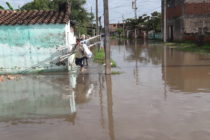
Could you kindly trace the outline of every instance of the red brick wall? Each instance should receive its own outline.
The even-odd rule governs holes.
[[[167,8],[167,17],[168,19],[176,17],[182,16],[182,6],[177,6],[173,8]]]
[[[208,2],[204,3],[186,3],[183,5],[181,5],[171,8],[167,8],[167,17],[168,19],[176,17],[182,16],[182,14],[189,15],[195,15],[210,14],[210,2],[206,3]],[[182,13],[183,6],[184,6],[184,13]]]
[[[184,9],[185,9],[184,12],[185,14],[190,15],[197,15],[206,14],[210,14],[210,3],[186,3]]]

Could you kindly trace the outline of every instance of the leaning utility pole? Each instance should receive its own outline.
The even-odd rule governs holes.
[[[105,37],[104,41],[105,49],[105,62],[106,66],[105,67],[105,74],[111,74],[111,66],[110,62],[111,62],[110,60],[111,56],[109,40],[110,33],[109,32],[109,7],[108,3],[109,4],[108,0],[104,0],[104,23]]]
[[[166,18],[167,14],[166,16],[167,12],[166,14],[167,10],[166,12],[167,8],[167,0],[163,0],[163,4],[164,14],[164,22],[163,20],[164,24],[164,33],[163,37],[164,35],[163,40],[165,43],[167,40],[167,18],[166,20],[167,16]]]
[[[98,20],[99,20],[98,15],[98,0],[96,0],[96,35],[99,35],[99,31]]]

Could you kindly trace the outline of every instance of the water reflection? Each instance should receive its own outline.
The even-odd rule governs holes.
[[[209,71],[210,65],[210,57],[209,55],[194,53],[178,51],[174,49],[169,49],[169,48],[165,50],[165,56],[163,64],[163,79],[164,79],[171,90],[176,90],[184,92],[194,93],[201,92],[210,92],[210,69]]]
[[[142,84],[148,76],[144,78],[144,75],[156,75],[160,75],[159,70],[153,71],[155,67],[162,69],[162,81],[158,81],[161,83],[165,83],[164,87],[165,97],[166,98],[167,89],[174,91],[189,92],[193,93],[198,92],[210,92],[210,81],[209,79],[210,73],[209,69],[210,65],[210,56],[208,55],[196,53],[179,51],[175,49],[169,48],[165,48],[161,43],[149,41],[135,40],[124,40],[124,43],[121,42],[118,46],[118,41],[112,41],[111,46],[112,44],[112,49],[113,53],[112,57],[117,61],[117,64],[128,73],[132,72],[133,77],[136,85]],[[120,56],[124,58],[120,59]]]
[[[113,104],[112,89],[112,80],[111,75],[106,75],[106,79],[107,91],[107,104],[108,108],[107,106],[108,117],[109,133],[110,138],[111,140],[115,140],[115,136],[114,125],[113,108]]]
[[[76,104],[80,104],[83,103],[88,102],[94,89],[94,85],[88,75],[77,75],[75,74],[69,75],[66,73],[61,73],[63,74],[39,75],[35,76],[31,75],[25,76],[21,79],[17,81],[8,81],[0,83],[0,122],[5,121],[14,121],[32,119],[39,119],[60,118],[64,118],[69,121],[73,123],[76,116],[77,109],[76,108]]]
[[[127,58],[128,61],[136,61],[145,64],[152,64],[157,65],[163,63],[161,62],[162,58],[162,53],[163,53],[161,45],[157,43],[151,44],[153,43],[149,43],[148,45],[148,41],[136,40],[133,41],[127,40],[125,44],[126,50],[131,53],[130,54]]]

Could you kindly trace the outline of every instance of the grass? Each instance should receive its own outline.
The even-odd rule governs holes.
[[[176,42],[174,43],[165,43],[166,46],[173,47],[179,50],[186,51],[194,52],[205,53],[210,53],[210,44],[206,44],[202,46],[198,46],[196,43],[190,42]]]
[[[112,71],[112,75],[117,75],[122,74],[122,72],[116,71]]]
[[[111,36],[110,39],[118,39],[123,40],[127,40],[130,39],[125,36],[120,36],[122,37],[116,36]]]
[[[93,58],[94,62],[101,64],[104,64],[105,62],[105,53],[103,49],[99,50],[98,49],[94,49],[93,54],[94,54]],[[113,60],[111,60],[111,67],[117,67],[117,65],[115,61]]]

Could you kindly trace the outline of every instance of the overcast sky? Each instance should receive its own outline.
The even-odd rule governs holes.
[[[132,0],[109,0],[110,16],[110,23],[116,23],[121,22],[123,17],[126,19],[127,18],[135,17],[134,16],[134,11],[132,8]],[[149,14],[154,11],[160,11],[161,9],[161,0],[137,0],[138,12],[138,16],[139,16],[143,14]],[[12,6],[16,8],[19,6],[21,6],[26,3],[31,1],[33,0],[0,0],[0,5],[1,5],[5,6],[5,2],[7,1],[11,3]],[[91,6],[93,11],[95,14],[95,0],[86,0],[87,2],[85,6],[85,8],[89,11],[91,11]],[[99,0],[99,16],[102,16],[103,18],[103,0]]]

